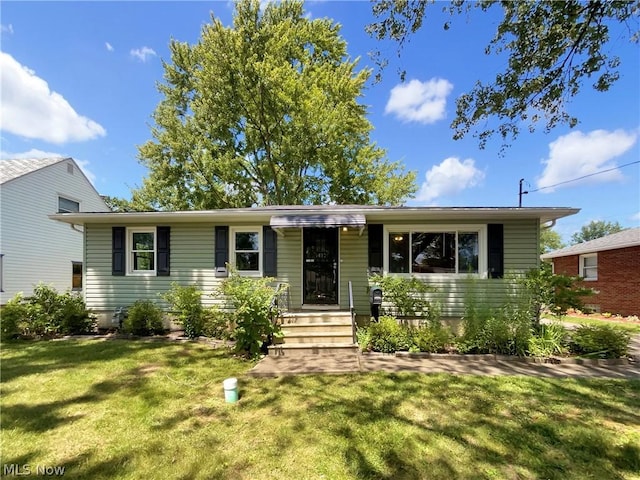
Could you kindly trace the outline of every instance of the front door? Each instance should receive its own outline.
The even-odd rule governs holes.
[[[338,228],[305,228],[303,232],[303,276],[304,282],[303,301],[304,305],[338,305]]]

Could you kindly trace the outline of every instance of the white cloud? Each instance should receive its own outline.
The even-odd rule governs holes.
[[[114,47],[108,42],[105,42],[105,46],[106,48],[109,52],[113,52],[114,51]]]
[[[473,159],[466,159],[461,162],[457,157],[450,157],[442,161],[439,165],[434,166],[425,174],[425,179],[417,195],[416,200],[423,202],[430,202],[439,197],[457,194],[464,190],[475,186],[482,182],[485,177],[485,173],[475,167],[475,163]]]
[[[105,129],[94,121],[86,117],[79,115],[62,95],[50,90],[46,81],[36,76],[35,72],[23,66],[10,55],[0,51],[1,86],[2,98],[0,104],[1,130],[30,139],[38,139],[57,144],[73,141],[83,141],[106,135]]]
[[[1,24],[0,27],[0,32],[2,33],[6,33],[13,34],[14,32],[13,26],[12,24],[4,25],[6,24]]]
[[[634,221],[640,222],[640,211],[635,214],[631,216],[631,220]]]
[[[637,142],[638,134],[621,130],[612,131],[600,130],[595,130],[585,134],[579,130],[560,137],[549,145],[549,157],[542,162],[545,166],[543,173],[537,180],[537,188],[543,188],[616,167],[615,158],[627,152]],[[622,179],[622,174],[617,169],[568,184],[574,186],[580,183],[599,183],[615,181]],[[543,192],[550,193],[555,188],[544,188]]]
[[[156,52],[152,49],[146,46],[142,46],[144,47],[137,49],[133,49],[130,51],[130,55],[135,58],[144,63],[152,56],[156,56]]]
[[[434,78],[424,82],[414,79],[405,84],[398,84],[391,90],[389,99],[384,110],[386,114],[391,113],[401,120],[407,122],[417,122],[425,124],[430,124],[444,118],[446,114],[445,110],[447,97],[453,89],[453,85],[448,81],[444,79]]]

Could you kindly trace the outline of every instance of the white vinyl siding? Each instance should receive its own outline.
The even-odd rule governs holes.
[[[112,225],[99,225],[89,224],[84,227],[86,231],[86,271],[84,292],[88,306],[98,311],[109,312],[120,306],[128,307],[138,300],[152,300],[163,308],[167,307],[166,303],[161,299],[161,295],[170,289],[172,281],[184,286],[194,284],[204,292],[202,299],[205,305],[219,304],[222,300],[209,296],[223,279],[215,277],[214,254],[214,225],[205,224],[193,225],[171,225],[170,276],[112,276]]]
[[[59,210],[58,196],[79,200],[84,211],[108,211],[107,207],[83,174],[76,168],[72,174],[68,172],[68,166],[73,164],[69,161],[62,161],[6,182],[0,186],[0,242],[4,256],[4,292],[0,294],[0,303],[4,304],[19,292],[29,297],[33,292],[33,287],[40,282],[51,285],[61,293],[72,289],[71,263],[83,261],[83,236],[81,227],[75,229],[70,225],[49,219],[48,215],[55,214]]]
[[[358,228],[350,228],[346,231],[341,229],[340,234],[340,307],[345,310],[349,308],[348,286],[348,282],[351,281],[353,286],[353,295],[356,312],[361,315],[369,315],[370,309],[368,295],[368,277],[367,273],[368,259],[368,232],[365,228],[361,236]]]
[[[171,224],[171,275],[166,277],[146,276],[112,276],[111,254],[112,225],[86,225],[85,294],[89,307],[97,311],[112,312],[116,307],[129,306],[139,299],[150,299],[166,309],[160,295],[170,289],[172,281],[183,285],[196,284],[204,293],[202,300],[205,305],[222,303],[221,299],[210,295],[224,279],[215,277],[214,255],[215,251],[215,224]],[[504,221],[504,261],[505,279],[471,278],[468,274],[425,275],[424,280],[438,290],[429,297],[440,304],[443,316],[462,316],[465,296],[472,292],[492,305],[498,305],[504,301],[510,288],[509,276],[522,274],[538,265],[538,222],[534,220]],[[350,228],[339,232],[339,253],[340,305],[342,309],[348,308],[348,281],[352,281],[356,312],[361,315],[369,315],[368,284],[368,230]],[[277,280],[289,283],[292,309],[300,308],[302,297],[302,229],[285,229],[277,238]],[[455,222],[460,231],[470,231],[460,222]],[[245,229],[239,225],[230,225],[230,231]],[[486,257],[487,241],[483,241],[481,249]],[[395,229],[394,225],[386,223],[384,228],[388,231]],[[233,247],[230,241],[229,256],[233,256]]]
[[[278,280],[289,284],[290,290],[290,298],[292,308],[300,308],[302,301],[302,229],[286,229],[283,236],[278,236],[277,240],[278,244],[277,248]]]

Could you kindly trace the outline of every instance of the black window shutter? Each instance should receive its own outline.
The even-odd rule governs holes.
[[[275,230],[269,226],[263,226],[263,275],[270,277],[277,277],[277,234]]]
[[[125,227],[112,227],[112,276],[124,276],[126,268],[125,266],[126,250],[126,231]]]
[[[368,242],[369,264],[369,274],[382,273],[383,261],[383,224],[368,224]]]
[[[157,229],[157,276],[170,276],[170,227],[166,226],[159,226]]]
[[[488,224],[488,270],[489,278],[503,278],[504,274],[504,255],[503,224]]]
[[[215,226],[215,277],[227,277],[228,273],[226,265],[229,261],[229,226]]]

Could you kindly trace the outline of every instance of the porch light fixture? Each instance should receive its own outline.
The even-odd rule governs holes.
[[[348,227],[347,226],[343,226],[342,229],[343,232],[347,232],[348,231]]]
[[[402,235],[397,235],[394,237],[394,241],[399,242],[403,240],[404,239]]]

